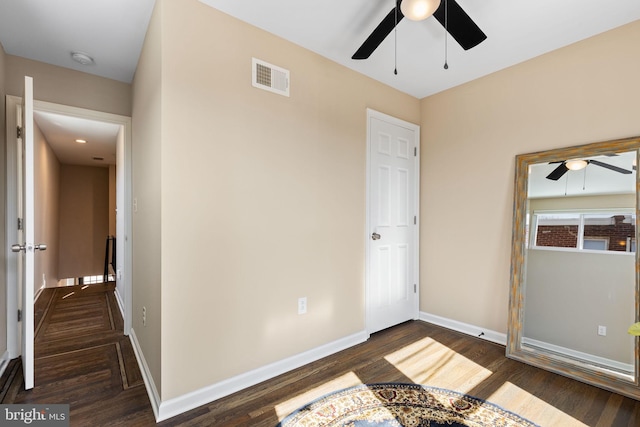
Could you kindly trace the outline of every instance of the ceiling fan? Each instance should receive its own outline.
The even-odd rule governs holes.
[[[561,178],[564,174],[570,170],[579,170],[585,168],[587,165],[592,164],[623,174],[631,174],[633,171],[596,160],[592,160],[575,159],[573,160],[567,160],[554,162],[550,162],[549,164],[560,163],[558,167],[551,172],[546,178],[552,180],[556,181]]]
[[[467,50],[476,46],[487,38],[487,37],[455,0],[432,0],[426,3],[431,3],[436,8],[433,15],[464,50]],[[396,0],[396,5],[385,17],[369,36],[352,57],[352,59],[367,59],[405,16],[409,19],[418,20],[425,19],[432,14],[414,18],[407,16],[408,10],[406,6],[411,3],[417,3],[413,0]],[[401,3],[405,3],[404,7]]]

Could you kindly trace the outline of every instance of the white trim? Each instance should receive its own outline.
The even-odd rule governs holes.
[[[415,165],[414,212],[417,221],[413,229],[413,240],[415,245],[414,256],[414,273],[413,282],[416,287],[414,302],[413,317],[414,320],[419,319],[420,283],[420,256],[419,252],[420,244],[420,159],[421,152],[420,141],[420,126],[388,115],[367,107],[366,112],[366,190],[365,229],[365,324],[368,332],[371,333],[371,326],[369,310],[369,285],[370,281],[369,274],[371,228],[371,222],[369,205],[370,205],[371,156],[371,143],[370,124],[372,117],[388,123],[414,131],[415,139],[416,155],[414,158]]]
[[[136,336],[134,328],[130,330],[129,336],[141,373],[156,420],[158,421],[159,407],[161,402],[160,397],[154,382],[147,363]]]
[[[12,159],[16,158],[16,146],[8,142],[16,140],[16,106],[21,104],[21,97],[6,95],[6,139],[7,143],[6,174],[6,228],[7,266],[6,271],[7,331],[7,347],[10,357],[14,358],[20,355],[20,348],[19,341],[20,337],[16,313],[18,309],[17,277],[15,255],[8,249],[11,243],[18,241],[16,227],[17,219],[14,207],[17,203],[17,199],[15,177],[17,172],[15,163]],[[124,295],[120,295],[124,322],[124,334],[128,335],[131,328],[132,316],[132,271],[131,226],[132,222],[131,211],[131,163],[132,121],[131,117],[42,101],[34,100],[34,110],[47,112],[117,124],[124,128],[124,171],[125,175],[124,190],[124,234],[124,262],[122,278],[124,291]]]
[[[355,334],[345,337],[310,350],[287,358],[265,366],[213,384],[203,388],[169,400],[161,402],[157,411],[153,401],[154,397],[150,395],[157,422],[162,421],[203,405],[282,374],[366,341],[369,337],[368,332],[362,331]],[[143,370],[143,376],[148,375],[148,370]],[[132,329],[132,336],[135,336]],[[138,356],[138,349],[135,356]]]
[[[10,360],[11,360],[9,356],[9,352],[7,349],[0,357],[0,377],[3,375],[8,365]]]
[[[21,104],[21,97],[6,95],[6,157],[5,161],[6,173],[6,200],[6,222],[5,226],[6,234],[5,248],[6,252],[6,302],[7,328],[6,332],[7,342],[7,350],[11,359],[20,356],[20,331],[17,319],[17,312],[19,308],[19,302],[17,264],[17,254],[10,250],[11,244],[18,242],[17,218],[15,206],[18,204],[17,185],[15,178],[18,174],[17,167],[17,149],[16,145],[17,137],[16,133],[17,125],[17,106]]]
[[[35,293],[34,298],[34,304],[35,304],[46,287],[46,285],[42,285]]]
[[[120,312],[124,319],[124,304],[122,300],[122,298],[117,288],[115,290],[114,288],[114,293],[118,306]]]
[[[440,326],[472,336],[502,345],[506,345],[507,338],[506,334],[490,330],[473,325],[424,312],[420,312],[420,320]]]
[[[523,337],[522,340],[522,344],[537,348],[546,350],[572,359],[576,359],[582,362],[586,362],[591,364],[608,368],[612,370],[626,374],[633,375],[635,369],[635,365],[622,362],[571,349],[553,344],[529,338]]]

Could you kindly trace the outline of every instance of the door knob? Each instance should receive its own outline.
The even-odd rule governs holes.
[[[381,236],[380,234],[374,232],[371,237],[372,237],[373,240],[378,240],[382,237]]]
[[[39,245],[34,245],[34,249],[36,250],[45,251],[47,249],[47,245],[45,244],[37,244]]]
[[[12,253],[13,252],[18,252],[26,250],[24,245],[16,244],[15,244],[11,246]]]

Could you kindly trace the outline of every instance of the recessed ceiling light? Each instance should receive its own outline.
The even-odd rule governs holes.
[[[76,139],[75,142],[82,144],[88,143],[87,142],[87,141],[83,139]]]
[[[74,51],[70,53],[73,60],[83,65],[90,65],[94,63],[95,62],[93,58],[87,54],[82,52]]]

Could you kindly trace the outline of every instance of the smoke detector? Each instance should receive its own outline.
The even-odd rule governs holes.
[[[74,51],[70,53],[73,60],[83,65],[90,65],[94,63],[95,62],[93,58],[87,54],[82,52]]]

